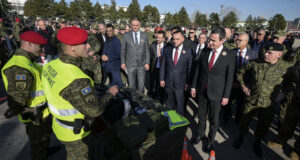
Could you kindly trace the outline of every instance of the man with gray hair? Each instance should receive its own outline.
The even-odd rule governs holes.
[[[127,72],[129,81],[129,86],[137,89],[141,92],[143,93],[144,92],[145,80],[145,70],[149,70],[150,58],[150,53],[148,39],[148,35],[145,33],[140,31],[140,21],[135,18],[131,20],[132,27],[132,31],[127,32],[123,37],[123,42],[121,52],[121,67],[124,71],[126,68]]]

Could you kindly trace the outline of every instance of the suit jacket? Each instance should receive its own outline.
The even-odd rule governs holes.
[[[155,41],[151,44],[150,49],[150,72],[154,72],[152,71],[156,68],[157,60],[158,62],[157,51],[157,41]],[[166,46],[166,42],[163,42],[163,47],[161,53],[163,54],[164,49]],[[161,66],[162,57],[163,56],[159,57],[159,60]]]
[[[133,35],[132,31],[128,31],[130,32],[125,33],[123,37],[123,42],[121,52],[121,64],[126,64],[126,67],[141,67],[145,65],[146,64],[150,64],[150,55],[148,39],[148,34],[140,31],[140,38],[139,43],[137,46],[134,42]]]
[[[101,62],[105,64],[107,72],[108,71],[116,70],[120,69],[121,62],[120,58],[121,50],[121,45],[122,47],[120,40],[115,36],[114,36],[110,39],[111,38],[107,38],[104,44],[103,54],[107,55],[108,57],[108,61],[106,62]]]
[[[104,43],[103,34],[101,33],[97,34],[96,33],[96,37],[100,42],[101,47],[99,53],[97,54],[102,55],[104,47]],[[106,40],[107,38],[107,36],[105,35]]]
[[[173,47],[167,47],[165,48],[160,69],[160,81],[165,81],[166,88],[167,87],[173,87],[181,89],[181,88],[184,89],[185,84],[190,84],[189,75],[190,74],[193,60],[193,57],[191,49],[183,45],[183,47],[179,58],[175,67],[174,64],[172,56],[173,51]]]
[[[271,44],[267,39],[264,39],[257,53],[256,53],[258,57],[263,57],[264,53],[263,54],[263,49],[267,47]],[[254,49],[254,45],[259,42],[258,41],[256,38],[255,40],[253,40],[249,43],[252,50],[255,52]]]
[[[202,50],[201,48],[198,54],[197,53],[197,47],[199,43],[196,43],[194,46],[193,52],[194,54],[194,59],[197,60],[198,60],[200,56],[203,52],[206,52],[210,49],[208,48],[206,43],[204,43],[204,47]]]
[[[210,50],[200,55],[199,62],[194,75],[191,87],[197,89],[201,95],[207,94],[208,98],[211,100],[220,100],[224,97],[229,98],[233,81],[233,79],[235,68],[235,56],[233,52],[232,54],[232,51],[228,49],[224,46],[218,58],[214,64],[211,70],[209,72],[209,63],[208,61],[210,53]],[[207,93],[205,93],[205,86],[207,86]]]

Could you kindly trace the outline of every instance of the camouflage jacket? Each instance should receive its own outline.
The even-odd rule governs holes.
[[[300,102],[300,63],[297,63],[296,65],[288,69],[287,73],[285,74],[284,79],[282,83],[282,88],[283,92],[287,95],[292,94],[293,99],[292,97],[293,103],[297,102],[298,105]]]
[[[90,33],[88,35],[88,39],[87,41],[90,45],[90,51],[94,51],[92,52],[97,53],[99,52],[101,48],[101,44],[100,42],[94,34]]]
[[[100,56],[98,55],[93,55],[95,56],[90,56],[86,58],[83,58],[82,62],[80,67],[82,71],[93,79],[95,83],[101,83],[102,75],[101,69]]]
[[[24,28],[24,26],[20,23],[15,23],[17,22],[13,23],[13,37],[14,37],[16,41],[20,41],[20,37],[19,37],[21,32]]]
[[[123,42],[123,35],[121,34],[119,34],[115,36],[121,41],[121,45]]]
[[[265,108],[271,106],[279,92],[281,87],[281,83],[283,79],[283,75],[285,74],[287,69],[284,61],[280,60],[274,64],[270,64],[265,62],[263,58],[259,58],[250,62],[242,68],[237,72],[237,79],[241,86],[247,86],[251,92],[250,96],[246,96],[245,101],[245,112],[249,112],[251,110],[255,108],[261,108],[259,107]]]
[[[235,41],[234,40],[230,38],[231,39],[229,39],[224,42],[224,46],[229,49],[232,50],[236,48],[237,47]]]
[[[148,40],[149,44],[151,44],[155,41],[156,41],[155,37],[155,33],[150,31],[148,32],[144,32],[148,34]]]
[[[7,28],[6,27],[2,25],[1,27],[0,25],[0,37],[4,37],[8,36],[7,33]]]
[[[26,106],[27,103],[31,96],[30,88],[33,86],[34,78],[32,74],[29,70],[18,66],[12,66],[12,67],[5,69],[3,72],[7,78],[8,84],[7,89],[8,105],[12,112],[16,114],[20,113]],[[30,53],[22,49],[17,49],[15,55],[18,55],[23,56],[27,58],[32,61],[34,61],[37,57]],[[25,75],[26,78],[21,80],[17,80],[15,77],[18,75]]]
[[[91,117],[96,117],[103,113],[105,109],[110,103],[113,97],[110,93],[105,94],[99,101],[94,88],[91,83],[89,79],[76,79],[69,85],[60,92],[60,96],[62,96],[65,100],[69,102],[80,112],[86,116]],[[63,63],[66,63],[74,65],[80,68],[82,62],[82,58],[76,58],[65,54],[61,54],[60,53],[59,58]],[[87,87],[90,87],[91,89],[89,93],[83,93],[83,89]]]

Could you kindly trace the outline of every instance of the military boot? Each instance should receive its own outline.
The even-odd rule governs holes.
[[[238,138],[234,141],[233,147],[236,149],[239,149],[243,143],[244,135],[243,134],[239,134]]]

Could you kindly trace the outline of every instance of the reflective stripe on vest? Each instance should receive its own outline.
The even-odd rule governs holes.
[[[66,109],[59,110],[54,107],[53,105],[49,104],[48,105],[50,112],[51,112],[57,115],[62,116],[72,116],[77,114],[80,113],[76,108]]]
[[[179,127],[185,126],[189,124],[189,121],[187,119],[180,115],[176,112],[173,110],[168,110],[170,111],[162,112],[163,115],[167,117],[169,122],[169,126],[170,130],[172,130]]]
[[[57,124],[58,124],[63,127],[67,129],[69,129],[73,130],[74,127],[73,126],[69,126],[62,123],[58,120],[59,119],[54,118]]]

